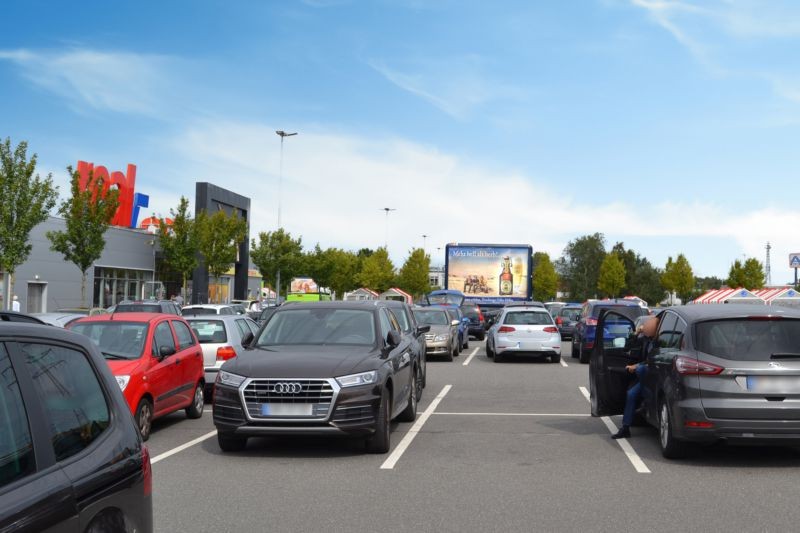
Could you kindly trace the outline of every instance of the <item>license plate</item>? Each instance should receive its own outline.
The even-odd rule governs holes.
[[[800,392],[800,377],[796,376],[747,376],[746,384],[749,391],[765,393],[796,393]]]
[[[261,404],[261,416],[291,416],[295,417],[304,416],[311,416],[313,412],[313,404],[293,404],[270,403]]]

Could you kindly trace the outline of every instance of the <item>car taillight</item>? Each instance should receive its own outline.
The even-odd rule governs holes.
[[[563,322],[562,317],[557,317],[556,320],[556,324],[560,326],[564,323]]]
[[[145,496],[150,496],[152,493],[152,470],[149,451],[147,445],[142,444],[142,462],[143,484],[143,492]]]
[[[675,367],[678,373],[682,375],[719,375],[724,369],[723,367],[703,361],[692,358],[680,356],[675,359]]]
[[[485,318],[480,309],[478,309],[478,319],[481,323],[485,322]]]
[[[585,344],[586,348],[588,349],[592,349],[594,345],[594,341],[587,341]]]
[[[236,357],[236,352],[232,346],[223,346],[218,348],[216,356],[216,361],[226,361]]]
[[[585,320],[586,325],[591,326],[596,326],[598,322],[597,319],[591,317],[587,317]]]
[[[558,331],[557,327],[552,326],[548,326],[544,328],[543,331],[549,333],[558,333]]]
[[[498,330],[499,333],[507,333],[516,331],[514,327],[508,326],[501,326]]]

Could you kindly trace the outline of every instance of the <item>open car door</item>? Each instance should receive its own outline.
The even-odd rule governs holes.
[[[640,362],[641,340],[636,338],[634,322],[636,318],[642,314],[638,308],[616,308],[612,310],[602,310],[599,314],[589,372],[590,382],[590,399],[592,416],[603,416],[623,414],[627,390],[632,378],[630,374],[625,370],[625,366]]]

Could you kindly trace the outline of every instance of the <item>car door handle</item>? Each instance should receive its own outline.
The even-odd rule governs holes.
[[[176,359],[175,364],[178,365],[179,365],[181,361],[180,359],[176,357]]]

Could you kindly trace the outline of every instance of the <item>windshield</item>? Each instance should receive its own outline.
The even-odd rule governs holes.
[[[109,321],[107,322],[88,322],[75,324],[69,329],[86,336],[99,348],[105,358],[110,359],[138,359],[142,354],[148,327],[146,323],[140,323]]]
[[[414,311],[417,321],[424,325],[448,325],[449,323],[446,313],[442,311],[430,310],[421,310],[419,311]]]
[[[320,345],[337,344],[374,345],[376,341],[375,325],[372,311],[346,309],[323,308],[319,309],[289,309],[276,312],[264,328],[258,339],[258,346],[285,345]]]
[[[427,297],[429,304],[434,305],[440,304],[451,305],[458,305],[460,306],[463,302],[464,298],[462,295],[454,294],[443,293],[441,294],[429,294]]]
[[[581,308],[562,308],[559,312],[559,316],[567,319],[573,321],[577,321],[577,318],[581,311]]]
[[[786,319],[753,318],[749,319],[734,319],[703,322],[697,324],[695,345],[697,350],[717,357],[740,361],[763,361],[770,360],[774,354],[800,354],[800,320]]]
[[[189,324],[201,344],[215,344],[227,342],[227,336],[224,322],[220,320],[190,320]]]
[[[551,316],[547,312],[527,311],[516,311],[507,313],[503,323],[510,325],[549,325],[553,324]]]

